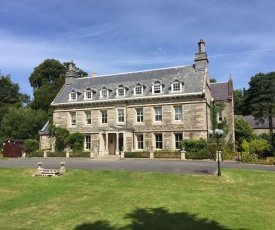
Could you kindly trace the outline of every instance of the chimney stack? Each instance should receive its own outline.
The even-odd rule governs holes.
[[[204,43],[203,39],[200,39],[199,43],[198,41],[198,53],[195,54],[195,69],[198,70],[204,70],[208,68],[208,62],[209,64],[208,60],[207,55],[205,51],[205,41]]]
[[[77,78],[77,74],[75,70],[75,63],[74,65],[73,61],[71,61],[68,66],[68,70],[66,71],[65,78],[65,84],[72,84],[72,83],[75,77],[76,78]]]
[[[97,73],[96,72],[92,72],[92,77],[97,77]]]

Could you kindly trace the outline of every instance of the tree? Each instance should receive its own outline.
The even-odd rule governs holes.
[[[235,115],[239,115],[243,114],[243,108],[242,101],[244,94],[244,89],[242,90],[243,89],[238,89],[233,91],[234,105],[234,113]]]
[[[8,112],[8,107],[11,105],[15,105],[13,106],[19,107],[23,105],[28,103],[30,98],[27,94],[23,94],[19,92],[20,88],[18,84],[17,83],[13,83],[10,78],[10,75],[5,76],[1,76],[1,72],[0,74],[0,122],[5,114]]]
[[[65,77],[66,67],[58,61],[53,59],[47,59],[42,63],[38,66],[34,68],[34,70],[30,76],[29,79],[30,84],[33,88],[34,92],[34,100],[30,103],[31,108],[36,109],[41,109],[48,112],[51,103],[58,92],[63,85],[65,81]]]
[[[18,108],[13,106],[10,106],[7,113],[4,116],[0,124],[0,137],[2,140],[11,138],[16,139],[39,139],[39,131],[47,121],[47,113],[41,110],[34,111],[30,108],[26,107],[22,107]]]
[[[245,140],[249,142],[254,139],[255,139],[255,135],[253,132],[253,130],[246,120],[242,119],[235,119],[235,138],[237,146],[237,150],[240,151],[241,151],[242,142]]]
[[[275,72],[271,72],[266,74],[260,73],[252,77],[249,83],[249,88],[245,91],[243,103],[246,109],[244,112],[244,115],[252,114],[260,122],[264,122],[265,117],[268,121],[270,134],[273,134],[273,125],[272,118],[275,117]]]
[[[48,59],[39,65],[40,66],[35,67],[33,73],[29,76],[29,81],[34,91],[34,100],[30,103],[31,108],[36,109],[41,109],[45,111],[49,110],[51,102],[52,102],[59,91],[64,84],[65,80],[65,74],[67,69],[68,71],[68,66],[69,62],[64,62],[62,65],[58,60],[52,59]],[[89,75],[83,71],[76,67],[76,71],[79,77],[83,77]]]

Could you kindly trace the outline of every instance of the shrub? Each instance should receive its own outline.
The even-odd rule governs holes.
[[[208,158],[211,159],[215,160],[216,159],[216,155],[217,147],[216,143],[208,143],[206,149],[208,154]]]
[[[207,150],[205,149],[203,149],[197,152],[187,152],[186,155],[186,159],[209,159],[209,155]]]
[[[35,151],[34,151],[28,154],[28,157],[43,157],[44,155],[43,151],[39,150]]]
[[[49,152],[47,153],[47,157],[66,157],[66,152],[64,151],[58,151],[56,152]]]
[[[205,149],[207,145],[207,141],[201,138],[202,139],[196,140],[187,140],[189,139],[183,140],[181,142],[181,146],[183,146],[184,147],[186,152],[198,152],[203,149]]]
[[[253,154],[247,153],[249,154],[244,155],[241,160],[241,162],[246,163],[257,163],[258,161],[258,155],[254,153]]]
[[[149,158],[150,156],[150,152],[124,152],[124,157],[127,158]]]
[[[70,157],[82,157],[89,158],[90,156],[90,152],[79,151],[75,152],[74,151],[70,153]]]
[[[274,165],[275,163],[275,158],[273,157],[267,157],[266,162],[266,163],[270,165]]]
[[[78,152],[82,151],[84,146],[84,135],[80,133],[76,132],[78,133],[75,133],[69,134],[68,138],[65,140],[71,144],[71,149],[72,147],[73,151]]]
[[[264,152],[268,152],[270,150],[270,146],[268,142],[266,142],[268,141],[263,139],[259,139],[257,140],[253,140],[249,143],[249,147],[250,153],[254,153],[262,157]]]
[[[154,158],[176,158],[180,159],[181,157],[181,153],[178,151],[167,151],[164,150],[160,151],[155,151],[154,154]]]
[[[23,151],[28,154],[30,154],[30,153],[38,150],[39,148],[39,142],[35,139],[28,139],[24,142],[23,147]]]

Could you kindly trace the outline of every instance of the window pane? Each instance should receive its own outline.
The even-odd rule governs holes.
[[[174,82],[173,85],[173,91],[180,91],[180,83],[178,82]]]
[[[135,90],[135,94],[139,95],[142,94],[142,88],[139,84],[138,86],[136,86]]]
[[[101,92],[101,98],[107,98],[107,90],[106,89],[102,89]]]
[[[91,148],[91,136],[85,136],[85,149],[88,150]]]
[[[156,107],[155,110],[155,121],[162,121],[162,108],[160,107]]]
[[[102,114],[102,122],[103,124],[107,123],[107,111],[103,111],[101,112]]]
[[[124,122],[124,109],[118,109],[118,122]]]
[[[155,138],[156,146],[157,149],[162,149],[162,134],[155,134]]]
[[[76,123],[76,113],[71,113],[71,125],[75,125]]]
[[[137,122],[143,122],[143,110],[144,109],[140,108],[136,110],[137,112]]]
[[[181,121],[182,119],[182,107],[180,106],[176,107],[174,107],[175,121]]]
[[[137,148],[139,149],[143,149],[143,135],[137,135],[137,145],[138,143]]]
[[[123,87],[119,87],[118,90],[118,96],[124,96],[124,88]]]
[[[71,92],[71,100],[76,100],[76,93],[75,92]]]
[[[154,93],[161,93],[161,87],[159,83],[155,84],[153,88],[154,88]]]
[[[180,149],[181,147],[180,142],[181,144],[182,138],[182,134],[175,134],[175,145],[176,149]]]
[[[86,112],[86,124],[91,124],[91,112]]]
[[[92,94],[91,91],[86,91],[86,99],[91,99],[92,98]]]

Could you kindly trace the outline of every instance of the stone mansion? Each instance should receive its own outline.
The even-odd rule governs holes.
[[[208,69],[208,60],[203,39],[198,42],[198,51],[195,55],[195,60],[193,65],[110,75],[78,78],[75,69],[75,64],[71,62],[65,77],[65,83],[51,105],[54,107],[53,122],[56,126],[65,128],[71,132],[81,132],[85,137],[84,149],[100,156],[111,155],[119,155],[122,148],[126,151],[142,151],[151,148],[155,150],[176,150],[180,148],[180,141],[184,139],[191,139],[208,138],[208,130],[211,129],[210,104],[214,101],[221,99],[227,103],[226,109],[218,119],[226,119],[229,123],[229,134],[234,139],[233,92],[232,79],[225,83],[215,83],[213,87],[216,95],[212,95]],[[54,138],[49,135],[47,124],[40,132],[40,150],[52,149],[54,145]]]

